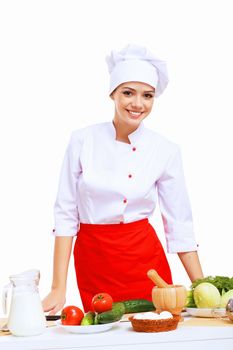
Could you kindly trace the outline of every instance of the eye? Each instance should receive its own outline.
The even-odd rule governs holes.
[[[150,99],[154,97],[154,95],[150,93],[145,93],[144,96],[145,98]]]
[[[131,96],[132,94],[133,93],[129,90],[124,90],[122,93],[126,96]]]

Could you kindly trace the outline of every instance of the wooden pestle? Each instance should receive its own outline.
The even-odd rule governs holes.
[[[147,276],[158,286],[156,287],[163,288],[170,288],[173,286],[168,284],[159,276],[159,275],[156,270],[152,269],[151,269],[147,272]]]

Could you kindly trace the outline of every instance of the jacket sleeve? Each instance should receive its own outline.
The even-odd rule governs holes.
[[[168,161],[164,171],[161,176],[157,181],[158,199],[164,227],[167,247],[167,251],[170,253],[196,251],[197,247],[193,231],[192,213],[186,187],[180,150],[178,146],[176,146]]]
[[[79,176],[82,171],[80,161],[80,155],[82,147],[82,139],[80,131],[76,131],[72,133],[63,161],[60,173],[59,183],[58,188],[57,195],[54,207],[54,211],[55,227],[53,231],[54,235],[59,236],[76,236],[79,226],[79,219],[77,203],[77,184]]]

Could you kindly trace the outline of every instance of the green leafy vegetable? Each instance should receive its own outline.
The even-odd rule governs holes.
[[[191,290],[187,292],[186,307],[193,308],[195,308],[196,307],[193,294],[193,290],[192,292]]]
[[[191,286],[192,291],[198,284],[199,284],[203,282],[207,282],[211,283],[217,287],[221,295],[223,290],[226,292],[232,289],[233,289],[233,277],[218,276],[212,277],[214,276],[209,276],[202,279],[198,279],[193,282]]]
[[[207,276],[206,278],[200,279],[195,280],[191,285],[191,289],[188,293],[186,303],[186,307],[191,307],[189,308],[196,307],[193,295],[194,288],[200,284],[201,283],[206,282],[211,283],[219,290],[220,294],[221,295],[222,295],[232,289],[233,289],[233,277],[219,276]]]

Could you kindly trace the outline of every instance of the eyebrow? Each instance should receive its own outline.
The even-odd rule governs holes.
[[[130,87],[124,86],[126,87],[122,87],[122,89],[128,89],[134,91],[135,91],[137,90]],[[144,93],[155,93],[155,90],[147,90],[149,91],[144,91]]]

